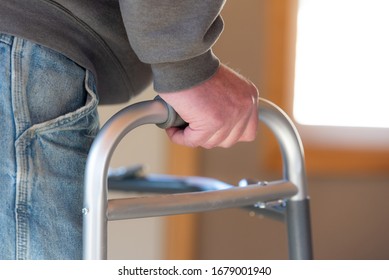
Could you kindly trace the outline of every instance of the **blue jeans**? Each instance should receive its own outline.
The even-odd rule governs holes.
[[[82,255],[82,212],[83,181],[86,158],[89,148],[98,130],[97,99],[95,92],[95,84],[91,73],[59,53],[25,40],[7,35],[0,34],[0,259],[80,259]]]

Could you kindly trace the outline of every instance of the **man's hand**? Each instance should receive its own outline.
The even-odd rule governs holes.
[[[216,73],[210,79],[195,87],[177,92],[167,93],[161,93],[160,96],[177,111],[178,114],[189,124],[185,129],[173,128],[167,129],[167,133],[171,140],[175,143],[191,147],[196,147],[200,146],[208,149],[215,147],[223,147],[227,148],[240,141],[253,141],[256,135],[258,122],[257,107],[258,92],[256,88],[252,83],[224,65],[221,65]]]

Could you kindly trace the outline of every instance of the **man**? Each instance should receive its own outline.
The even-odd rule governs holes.
[[[83,173],[87,153],[98,127],[96,107],[99,99],[102,104],[122,102],[141,92],[152,78],[156,90],[165,101],[171,105],[189,125],[185,129],[171,128],[166,131],[173,142],[193,147],[200,146],[206,148],[229,147],[239,141],[254,140],[257,124],[257,91],[254,85],[224,65],[213,54],[211,48],[222,31],[223,23],[220,14],[224,0],[61,0],[1,0],[0,20],[0,112],[2,121],[0,175],[0,200],[2,207],[0,213],[0,236],[0,259],[64,259],[81,258],[81,216]]]

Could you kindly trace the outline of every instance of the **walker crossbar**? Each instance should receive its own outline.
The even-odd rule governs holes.
[[[194,192],[195,193],[163,195],[115,199],[109,201],[108,208],[108,220],[120,220],[134,218],[140,218],[199,212],[215,210],[227,208],[235,208],[250,205],[254,205],[261,201],[272,201],[289,197],[297,193],[296,187],[290,182],[285,181],[283,182],[272,182],[265,186],[260,186],[255,185],[244,187],[235,187],[228,189],[212,191]]]
[[[240,187],[229,186],[218,181],[202,179],[201,184],[214,183],[216,190],[176,194],[108,200],[107,196],[108,190],[108,168],[114,150],[125,135],[138,126],[146,124],[154,124],[175,123],[170,119],[176,117],[171,109],[160,100],[147,101],[134,104],[120,111],[105,124],[97,136],[92,146],[88,157],[85,175],[84,206],[82,210],[83,216],[83,259],[107,259],[107,224],[108,220],[124,219],[179,214],[213,210],[234,207],[254,206],[259,202],[268,202],[282,200],[286,200],[286,220],[288,232],[289,255],[290,259],[312,259],[312,254],[309,209],[309,200],[306,186],[303,150],[300,138],[293,124],[283,111],[268,101],[261,99],[259,103],[259,119],[268,125],[278,139],[283,157],[284,178],[280,181],[270,182],[266,185],[256,184]]]
[[[108,191],[123,191],[131,193],[154,194],[177,194],[197,192],[206,192],[224,190],[231,188],[237,188],[236,186],[230,185],[212,178],[193,176],[179,176],[155,174],[149,174],[145,176],[141,174],[142,166],[132,166],[128,168],[110,169],[108,179]],[[257,215],[283,222],[285,221],[286,199],[278,199],[280,200],[268,202],[261,202],[248,206],[246,204],[241,208],[250,212],[250,215]],[[250,185],[255,185],[257,190],[258,186],[267,186],[269,182],[259,182],[243,179],[239,183],[239,187],[246,187]],[[113,214],[110,213],[110,205],[114,201],[110,199],[108,207],[108,220],[113,220],[117,213]],[[127,202],[128,209],[133,200],[129,199]],[[126,219],[130,217],[126,215],[139,215],[135,213],[125,215]],[[186,199],[184,196],[180,196],[176,199]],[[195,212],[207,211],[202,208]],[[230,208],[234,206],[227,206],[223,203],[226,208]],[[273,185],[278,182],[272,182]],[[297,192],[296,186],[294,190]],[[235,207],[239,207],[237,203]]]

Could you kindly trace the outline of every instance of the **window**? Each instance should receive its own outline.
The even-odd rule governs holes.
[[[293,0],[288,8],[287,23],[278,27],[282,35],[282,28],[287,42],[283,46],[284,50],[277,55],[289,54],[280,62],[283,70],[279,72],[279,83],[283,84],[283,90],[278,93],[273,91],[270,94],[276,98],[275,102],[282,105],[293,118],[302,137],[305,150],[307,169],[310,175],[327,176],[379,176],[387,174],[389,170],[389,111],[387,107],[389,94],[389,18],[385,15],[389,14],[389,0]],[[282,78],[282,73],[287,73],[286,77]]]
[[[293,113],[295,120],[302,125],[301,131],[307,137],[318,145],[322,144],[329,145],[378,148],[389,147],[389,35],[389,16],[389,1],[385,0],[300,0],[298,9],[297,24],[295,71]]]

